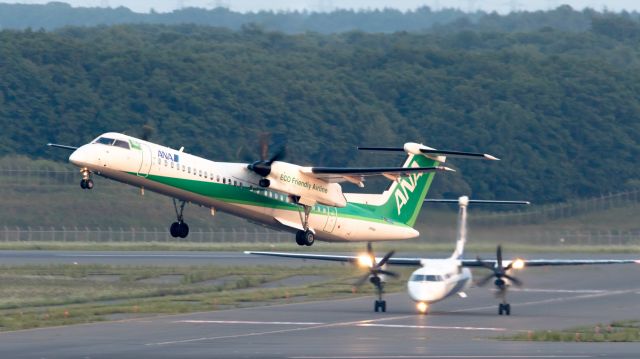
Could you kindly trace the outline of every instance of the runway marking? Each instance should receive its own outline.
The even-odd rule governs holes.
[[[377,327],[400,328],[425,329],[433,329],[456,330],[481,331],[506,331],[506,328],[476,327],[471,327],[449,326],[438,326],[416,325],[406,325],[386,324],[382,324],[365,323],[361,324],[357,324],[356,326],[361,327]]]
[[[510,288],[509,290],[516,292],[530,292],[553,293],[600,293],[607,292],[604,290],[592,290],[588,289],[578,290],[553,289],[534,288]]]
[[[315,322],[290,322],[268,321],[247,321],[225,320],[182,320],[178,321],[174,321],[174,323],[181,323],[204,324],[255,324],[278,325],[322,325],[327,323]]]
[[[561,302],[573,300],[587,299],[594,298],[624,294],[632,293],[638,291],[638,287],[634,289],[626,290],[608,291],[604,291],[599,293],[595,293],[580,295],[564,297],[553,298],[536,301],[525,302],[519,303],[512,303],[518,306],[536,305],[539,304],[544,304],[556,302]],[[480,310],[487,309],[494,309],[496,305],[490,305],[488,306],[476,307],[453,310],[450,312],[463,312]]]
[[[426,358],[424,359],[433,358],[449,358],[453,359],[458,358],[462,359],[469,358],[469,359],[476,358],[532,358],[530,359],[539,358],[541,359],[546,358],[589,358],[594,357],[589,355],[389,355],[375,356],[368,355],[364,356],[293,356],[288,358],[293,359],[368,359],[413,359]]]
[[[411,315],[407,315],[384,318],[376,319],[352,321],[348,322],[338,322],[312,326],[278,330],[259,332],[254,332],[231,335],[208,337],[194,338],[170,341],[150,343],[146,343],[145,346],[161,346],[166,345],[190,343],[202,341],[209,341],[223,339],[230,339],[265,335],[309,330],[342,326],[346,326],[392,320],[403,319],[415,317],[412,313]]]

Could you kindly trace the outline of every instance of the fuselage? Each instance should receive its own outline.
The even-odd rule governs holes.
[[[260,187],[258,183],[261,177],[247,169],[246,163],[215,162],[177,150],[117,133],[106,133],[73,152],[69,158],[70,162],[77,166],[107,178],[163,194],[174,198],[231,214],[281,230],[295,232],[302,229],[301,221],[302,207],[294,202],[294,198],[287,194]],[[419,232],[407,225],[391,221],[377,214],[366,204],[347,202],[345,207],[314,205],[309,218],[309,228],[314,231],[317,239],[327,241],[365,241],[400,240],[418,237]]]
[[[463,268],[458,260],[452,259],[432,259],[428,260],[423,260],[422,267],[413,272],[407,284],[408,293],[413,301],[429,304],[434,303],[461,292],[470,286],[472,278],[471,271],[467,268]]]

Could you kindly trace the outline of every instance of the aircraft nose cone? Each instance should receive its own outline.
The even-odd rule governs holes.
[[[86,149],[80,148],[76,150],[69,156],[69,162],[77,166],[81,167],[86,165],[87,161]]]

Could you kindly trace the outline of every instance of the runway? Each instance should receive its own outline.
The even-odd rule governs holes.
[[[387,295],[388,313],[373,313],[373,297],[356,297],[339,300],[321,301],[178,315],[131,319],[122,321],[30,330],[0,334],[0,358],[298,358],[302,359],[373,358],[637,358],[640,352],[640,344],[626,343],[550,343],[497,341],[497,336],[538,329],[556,329],[628,319],[640,319],[640,265],[529,269],[518,274],[525,283],[524,289],[508,293],[512,305],[512,316],[496,316],[497,302],[489,288],[471,288],[466,299],[455,297],[433,305],[428,315],[418,315],[405,292]]]

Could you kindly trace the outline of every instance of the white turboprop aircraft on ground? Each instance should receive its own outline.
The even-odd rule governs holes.
[[[417,237],[419,233],[413,227],[435,172],[452,170],[440,165],[448,157],[497,160],[494,156],[480,153],[436,150],[417,143],[407,143],[401,148],[359,148],[363,150],[394,151],[405,151],[408,155],[403,167],[351,168],[323,167],[305,167],[281,161],[283,151],[267,159],[264,149],[261,160],[250,163],[215,162],[166,147],[119,133],[105,133],[89,143],[80,147],[52,144],[48,145],[73,151],[68,160],[80,168],[82,179],[80,184],[83,189],[91,189],[95,186],[90,176],[94,174],[173,197],[177,220],[169,227],[172,237],[187,237],[189,229],[183,218],[184,205],[189,202],[210,208],[212,214],[219,210],[278,229],[296,233],[296,242],[300,245],[312,245],[315,239],[326,241],[362,241],[403,240]],[[362,187],[366,177],[378,175],[393,180],[391,186],[381,194],[343,193],[341,182],[350,182]]]
[[[520,286],[522,282],[513,276],[511,271],[525,267],[544,266],[590,265],[640,263],[640,260],[592,259],[529,259],[503,260],[501,247],[497,246],[496,260],[462,259],[467,235],[467,206],[471,203],[496,204],[525,204],[529,202],[470,200],[465,195],[457,200],[426,200],[432,202],[459,202],[458,235],[455,250],[449,258],[439,259],[417,258],[393,258],[394,251],[389,252],[382,258],[375,257],[369,243],[367,253],[355,256],[315,254],[245,251],[246,254],[354,263],[368,269],[368,273],[355,283],[357,287],[368,279],[376,288],[378,297],[374,306],[375,311],[386,312],[386,302],[382,298],[385,276],[397,277],[397,274],[386,269],[387,265],[415,266],[420,267],[410,275],[407,285],[408,294],[416,303],[416,307],[419,312],[425,314],[431,304],[445,299],[456,294],[466,298],[464,290],[472,284],[472,274],[469,267],[483,267],[493,271],[477,283],[480,287],[495,277],[494,283],[497,288],[497,296],[501,299],[498,315],[511,315],[511,306],[506,300],[506,291],[510,285]]]

